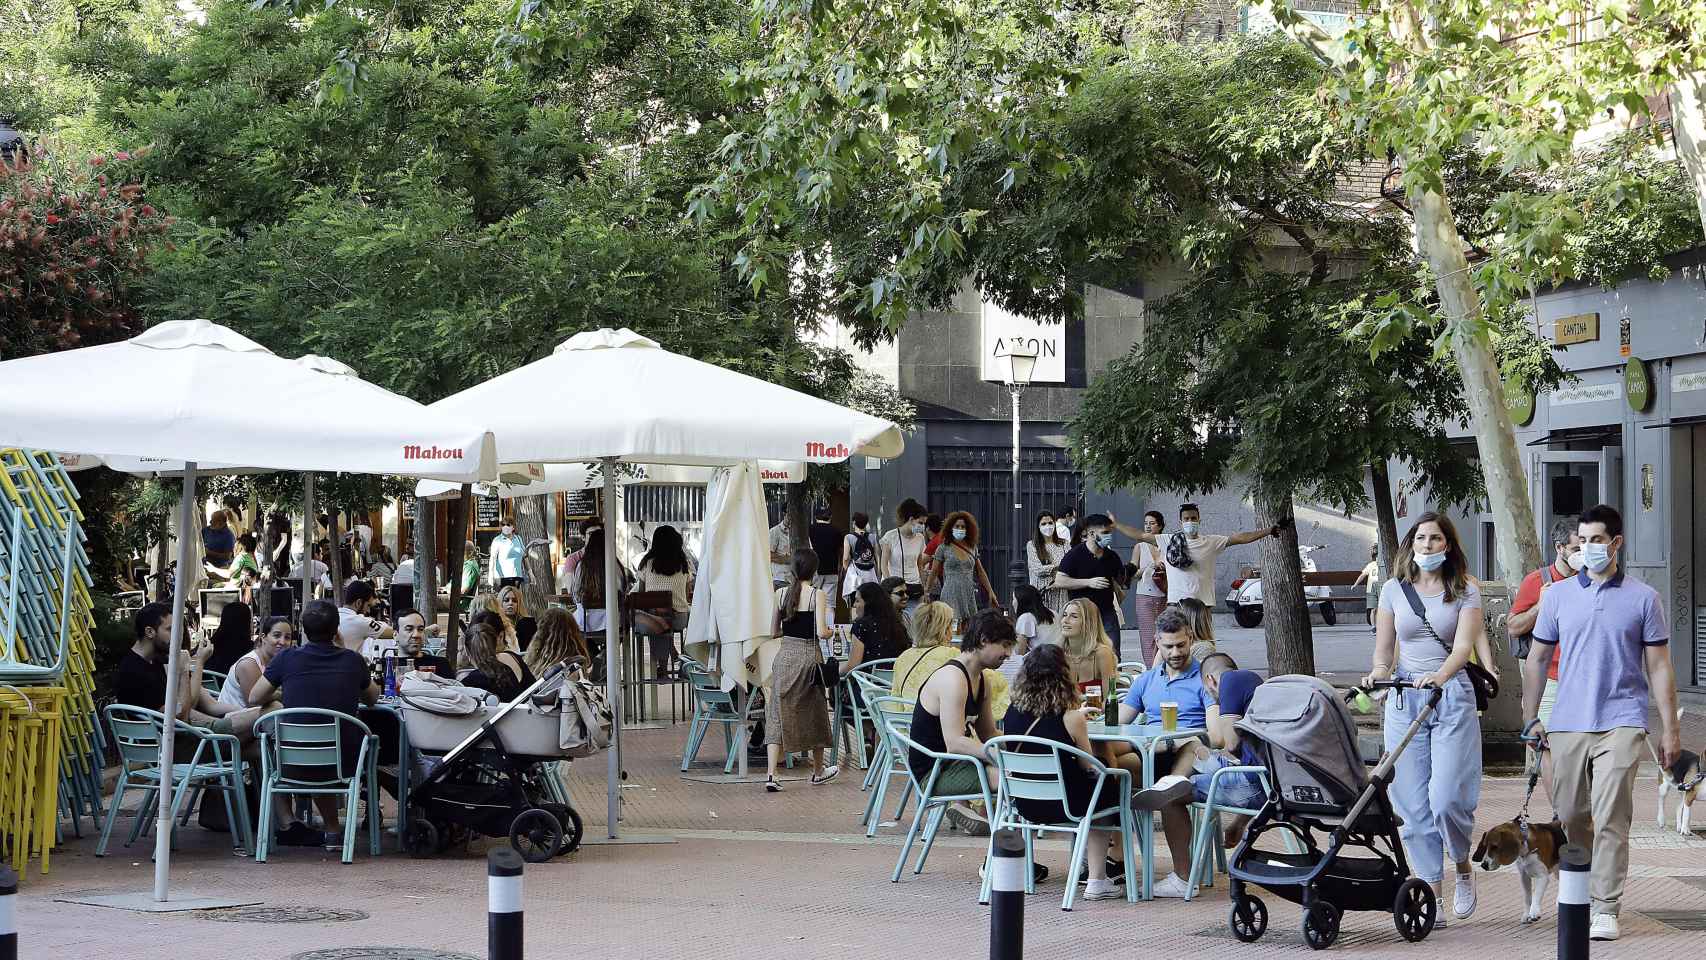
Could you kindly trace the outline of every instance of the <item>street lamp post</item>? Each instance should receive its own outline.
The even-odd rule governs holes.
[[[1030,582],[1024,553],[1026,525],[1020,483],[1021,431],[1020,414],[1020,396],[1033,377],[1037,358],[1036,349],[1016,339],[1004,356],[1007,362],[1007,383],[1011,398],[1012,438],[1011,487],[1013,504],[1010,579],[1015,598],[1018,588]]]

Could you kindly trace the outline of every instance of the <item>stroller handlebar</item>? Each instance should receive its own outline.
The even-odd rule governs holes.
[[[1436,686],[1423,686],[1401,678],[1393,678],[1365,684],[1361,683],[1345,692],[1344,699],[1349,703],[1360,694],[1381,690],[1389,690],[1400,691],[1408,689],[1425,690],[1430,693],[1430,704],[1436,706],[1443,695],[1443,688]]]

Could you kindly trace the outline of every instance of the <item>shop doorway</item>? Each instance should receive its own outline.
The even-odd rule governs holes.
[[[1621,446],[1609,446],[1591,450],[1546,450],[1535,452],[1531,474],[1531,499],[1536,508],[1536,521],[1543,555],[1550,553],[1549,532],[1554,520],[1574,517],[1595,504],[1605,503],[1625,512],[1621,494],[1622,450]]]

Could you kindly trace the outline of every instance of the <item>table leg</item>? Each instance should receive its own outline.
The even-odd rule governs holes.
[[[1141,833],[1144,848],[1143,859],[1143,871],[1141,895],[1142,900],[1148,901],[1153,898],[1155,848],[1154,831],[1154,812],[1141,809],[1138,813],[1142,818]],[[1145,742],[1142,750],[1143,766],[1143,777],[1142,788],[1146,789],[1154,786],[1154,740]]]

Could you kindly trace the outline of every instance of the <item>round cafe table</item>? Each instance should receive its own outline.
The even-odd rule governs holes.
[[[1117,742],[1130,744],[1143,760],[1142,788],[1152,787],[1155,781],[1154,757],[1157,748],[1206,735],[1206,729],[1179,727],[1170,731],[1164,729],[1161,723],[1135,723],[1113,726],[1097,721],[1088,723],[1088,737],[1093,742]],[[1154,814],[1139,811],[1140,855],[1143,862],[1143,871],[1140,895],[1143,900],[1151,900],[1154,877]]]

